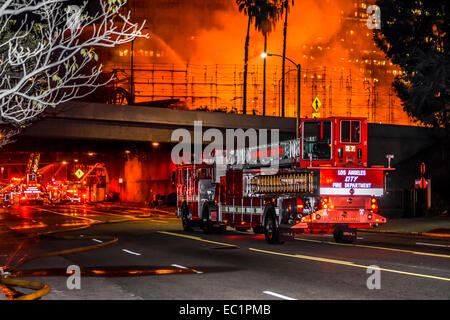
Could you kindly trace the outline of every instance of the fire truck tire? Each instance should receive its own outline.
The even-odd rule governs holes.
[[[336,243],[343,243],[350,244],[356,241],[357,237],[356,230],[352,229],[344,228],[335,228],[334,232],[333,233],[334,239]]]
[[[253,227],[253,232],[256,234],[264,234],[264,228],[263,226],[259,226],[257,227]]]
[[[192,229],[192,223],[189,219],[189,210],[187,206],[185,204],[182,208],[182,212],[181,216],[183,229],[185,231],[191,231]]]
[[[221,234],[225,232],[226,230],[226,225],[221,225],[217,227],[214,230],[216,233]]]
[[[202,224],[201,224],[203,232],[207,234],[214,232],[212,223],[209,218],[209,207],[206,205],[205,205],[202,211]]]
[[[281,236],[279,227],[276,221],[276,217],[274,212],[273,209],[267,209],[271,211],[269,211],[266,216],[264,226],[264,232],[266,241],[270,244],[282,244],[285,242],[281,240]]]

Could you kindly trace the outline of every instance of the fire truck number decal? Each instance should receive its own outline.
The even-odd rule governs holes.
[[[321,195],[349,195],[353,189],[354,195],[383,196],[383,170],[370,170],[348,169],[343,169],[335,170],[331,169],[329,170],[322,170],[320,181],[320,191]]]
[[[356,152],[356,146],[352,145],[354,146],[346,145],[345,147],[345,151],[348,152]]]

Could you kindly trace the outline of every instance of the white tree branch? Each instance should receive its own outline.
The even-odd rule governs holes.
[[[30,0],[26,1],[8,0],[0,2],[0,59],[0,123],[22,124],[36,118],[48,107],[55,107],[64,102],[90,94],[97,88],[109,82],[99,83],[98,79],[102,71],[101,65],[90,67],[98,58],[93,48],[100,47],[112,47],[132,41],[137,37],[149,37],[142,34],[144,24],[131,23],[129,13],[125,15],[119,13],[125,2],[119,0],[99,1],[100,11],[92,17],[86,15],[86,3],[81,7],[67,6],[64,0]],[[28,15],[19,23],[14,20],[15,16],[29,12],[40,18],[32,20]]]

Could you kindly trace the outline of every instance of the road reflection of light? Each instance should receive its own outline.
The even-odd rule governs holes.
[[[21,206],[17,208],[19,209],[18,211],[20,216],[23,218],[29,219],[31,216],[31,212],[30,207],[26,206]]]
[[[91,270],[92,273],[98,275],[102,275],[106,274],[106,272],[101,270]]]
[[[33,224],[26,222],[23,223],[23,224],[16,226],[10,227],[10,229],[15,230],[23,230],[37,228],[42,228],[47,227],[47,225],[41,222],[37,223],[33,223]]]
[[[254,235],[250,234],[248,235],[235,235],[225,236],[225,239],[232,240],[246,240],[250,239],[255,240],[260,240],[265,238],[265,236],[263,235]]]
[[[119,268],[115,267],[106,267],[84,268],[81,269],[81,276],[88,276],[111,277],[143,276],[165,275],[176,274],[189,274],[196,273],[196,270],[187,268],[186,269],[170,268],[156,268],[151,266],[147,267],[132,267],[132,268],[124,266]],[[14,276],[18,277],[59,276],[66,276],[66,269],[56,268],[57,269],[35,270],[18,270],[14,272]]]
[[[63,227],[70,227],[83,226],[90,225],[90,222],[72,222],[74,223],[69,223],[57,224],[54,226]]]

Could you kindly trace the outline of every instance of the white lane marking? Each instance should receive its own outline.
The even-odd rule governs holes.
[[[122,251],[127,252],[127,253],[139,256],[142,254],[138,253],[125,249],[122,249]]]
[[[363,240],[365,238],[357,237],[357,240]]]
[[[182,269],[189,269],[189,268],[179,265],[175,264],[172,264],[171,266]],[[201,274],[203,273],[202,271],[194,270],[197,274]]]
[[[427,243],[416,242],[417,245],[433,246],[438,247],[450,247],[450,245],[435,244]]]
[[[45,209],[37,208],[37,210],[49,212],[55,214],[64,216],[72,218],[82,219],[83,220],[87,220],[93,222],[97,222],[97,223],[101,222],[101,221],[88,218],[84,217],[73,216],[69,214],[65,214],[58,212]]]
[[[94,241],[99,243],[103,243],[103,241],[96,239],[91,239]]]
[[[297,299],[289,297],[276,293],[269,291],[264,291],[262,292],[268,295],[270,295],[286,300],[297,300]]]

